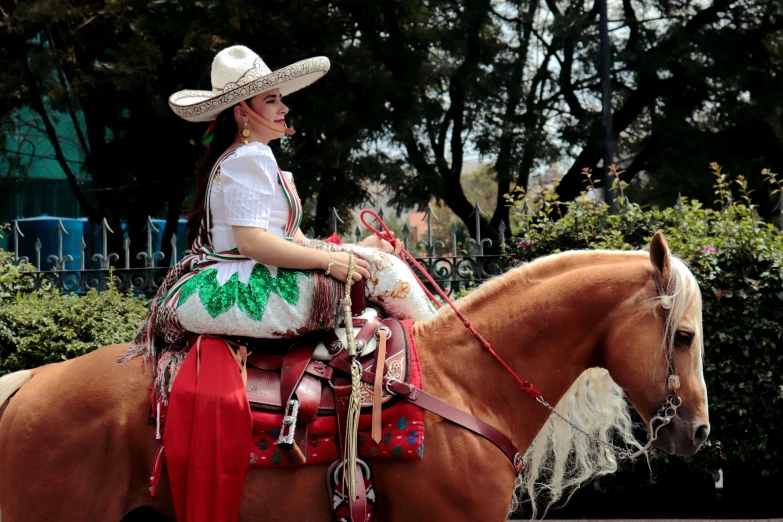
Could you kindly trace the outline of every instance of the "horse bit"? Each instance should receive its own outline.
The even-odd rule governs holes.
[[[682,405],[682,400],[678,393],[680,386],[680,379],[676,372],[674,354],[674,344],[672,340],[668,345],[668,366],[667,385],[670,392],[666,399],[654,416],[647,422],[648,438],[647,443],[636,452],[631,450],[618,448],[615,444],[602,440],[595,436],[584,431],[562,415],[540,395],[535,399],[541,404],[549,409],[552,414],[568,424],[571,428],[597,443],[609,449],[622,460],[633,459],[647,452],[657,438],[659,430],[670,423],[677,414],[677,410]],[[670,310],[673,304],[672,297],[665,292],[657,272],[653,268],[653,276],[661,305],[664,311],[665,319],[664,325],[668,325],[669,321]]]

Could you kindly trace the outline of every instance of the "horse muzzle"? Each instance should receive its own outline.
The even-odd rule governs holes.
[[[709,422],[692,422],[677,416],[669,424],[661,429],[658,434],[658,438],[653,443],[653,447],[669,454],[684,457],[691,456],[696,453],[703,443],[707,440],[710,430]]]

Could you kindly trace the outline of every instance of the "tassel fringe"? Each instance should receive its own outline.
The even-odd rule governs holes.
[[[331,330],[338,326],[340,319],[340,307],[344,292],[344,286],[330,276],[325,276],[322,272],[313,273],[316,283],[316,287],[313,294],[313,301],[311,305],[307,324],[314,329],[325,330]]]

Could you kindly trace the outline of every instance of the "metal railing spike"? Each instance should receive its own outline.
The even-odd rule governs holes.
[[[332,223],[332,232],[336,234],[338,229],[337,222],[345,224],[344,223],[344,222],[339,216],[337,212],[335,207],[331,207],[331,216],[330,216]]]
[[[14,261],[17,263],[24,262],[28,262],[29,260],[26,256],[20,257],[19,254],[19,236],[25,237],[19,228],[18,221],[14,221]]]
[[[102,269],[108,269],[109,266],[112,260],[117,261],[120,257],[115,253],[108,254],[108,233],[114,233],[114,232],[109,225],[105,217],[104,217],[100,225],[102,241],[102,254],[94,254],[91,259],[94,262],[98,260]]]

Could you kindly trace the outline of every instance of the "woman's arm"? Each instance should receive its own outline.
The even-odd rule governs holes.
[[[394,247],[387,241],[374,234],[373,234],[356,244],[361,246],[375,249],[382,252],[389,253],[399,257],[399,255],[403,245],[401,240],[397,240],[397,245]],[[298,227],[293,236],[294,242],[299,243],[307,240],[307,238]],[[390,232],[390,236],[394,237],[394,232]]]
[[[300,228],[297,228],[294,234],[293,238],[295,243],[299,243],[305,240],[307,240],[307,238]]]
[[[255,227],[233,226],[233,233],[239,252],[243,255],[263,264],[284,268],[307,270],[326,270],[331,261],[330,275],[343,282],[347,279],[349,255],[343,252],[329,252],[305,247],[269,233],[263,228]],[[354,280],[358,281],[362,278],[370,278],[369,263],[357,257],[355,263]]]

